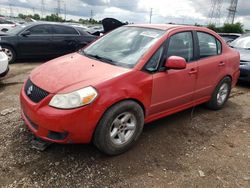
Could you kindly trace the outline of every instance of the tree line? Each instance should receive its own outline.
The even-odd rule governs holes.
[[[66,20],[62,18],[62,17],[57,14],[53,14],[47,15],[43,18],[38,14],[30,15],[32,14],[27,15],[23,14],[19,14],[18,17],[22,19],[26,20],[31,18],[35,20],[45,21],[56,22],[75,22],[77,21],[70,19],[72,20]],[[91,19],[84,19],[80,18],[77,23],[88,24],[101,24],[101,21],[90,18]]]

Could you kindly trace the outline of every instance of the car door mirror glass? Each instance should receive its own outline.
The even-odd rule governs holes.
[[[169,69],[185,69],[186,67],[186,60],[184,58],[177,56],[170,56],[166,61],[165,63],[165,67]]]

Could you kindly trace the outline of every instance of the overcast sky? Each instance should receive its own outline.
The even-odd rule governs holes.
[[[108,17],[113,17],[123,21],[138,23],[148,23],[151,7],[152,9],[152,23],[168,23],[170,22],[182,24],[192,24],[196,23],[201,24],[207,24],[209,21],[210,10],[211,4],[211,0],[61,0],[61,16],[64,16],[65,8],[66,6],[67,18],[79,19],[79,17],[84,18],[90,18],[92,9],[93,18],[99,20]],[[19,13],[27,13],[31,14],[36,13],[41,13],[41,0],[0,0],[0,14],[10,15],[10,3],[11,5],[13,14],[16,15]],[[236,21],[242,22],[246,28],[250,29],[250,0],[239,0],[236,17]],[[57,5],[57,0],[44,0],[46,13],[48,14],[56,11]],[[222,24],[225,20],[227,15],[227,9],[231,0],[222,0],[223,2],[221,9],[221,17],[220,21]]]

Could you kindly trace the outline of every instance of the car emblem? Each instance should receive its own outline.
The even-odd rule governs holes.
[[[33,89],[33,85],[31,85],[27,90],[27,94],[28,96],[32,94]]]

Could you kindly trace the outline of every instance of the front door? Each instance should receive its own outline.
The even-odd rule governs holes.
[[[53,55],[52,50],[52,36],[51,32],[50,27],[49,25],[43,24],[44,25],[39,25],[31,27],[32,28],[26,29],[31,33],[28,35],[24,35],[26,36],[20,35],[19,36],[18,40],[19,40],[18,44],[18,48],[21,56],[26,57],[39,56],[43,57],[46,55]]]
[[[151,105],[149,115],[157,114],[163,112],[165,112],[171,109],[172,110],[176,108],[177,111],[181,107],[191,103],[193,99],[194,90],[197,78],[197,63],[194,59],[194,45],[192,32],[181,32],[174,35],[170,37],[166,56],[167,58],[171,56],[178,56],[182,57],[187,60],[187,65],[186,69],[178,70],[167,70],[163,72],[158,72],[153,75],[153,83]]]

